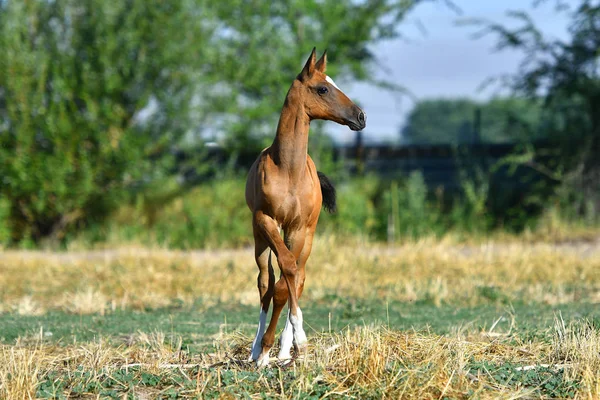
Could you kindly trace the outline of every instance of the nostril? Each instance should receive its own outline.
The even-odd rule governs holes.
[[[366,114],[365,116],[364,112],[360,112],[358,116],[358,120],[360,123],[364,123],[366,118]]]

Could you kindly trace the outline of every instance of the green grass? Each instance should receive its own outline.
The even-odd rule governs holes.
[[[583,319],[600,321],[600,309],[594,304],[569,304],[554,306],[539,304],[493,304],[465,307],[419,303],[364,301],[349,299],[332,298],[303,306],[309,340],[319,332],[339,332],[359,326],[382,325],[394,331],[419,331],[426,335],[454,335],[458,332],[489,332],[502,333],[504,342],[521,346],[529,341],[551,343],[557,314],[567,321]],[[69,346],[73,344],[108,341],[110,347],[127,344],[130,337],[142,333],[163,332],[166,345],[185,350],[185,358],[202,357],[202,353],[216,351],[214,341],[218,336],[223,342],[223,333],[239,333],[252,338],[256,322],[256,308],[231,304],[219,304],[206,310],[200,303],[190,307],[174,307],[148,310],[143,312],[119,311],[105,315],[77,315],[54,311],[41,316],[22,316],[11,313],[0,314],[1,341],[9,345],[19,341],[29,347],[41,343]],[[212,381],[217,385],[202,393],[202,398],[220,398],[229,396],[245,398],[259,387],[269,393],[265,398],[273,398],[278,392],[294,398],[315,399],[336,392],[336,386],[326,382],[313,384],[305,390],[297,384],[298,370],[276,368],[260,371],[245,367],[226,366],[214,368],[166,369],[157,372],[144,367],[117,368],[100,373],[94,368],[80,366],[63,371],[50,371],[41,375],[36,387],[36,398],[66,398],[65,393],[76,397],[94,394],[104,398],[135,398],[147,392],[152,398],[175,399],[200,391],[201,382]],[[565,369],[545,368],[522,371],[519,363],[484,361],[469,358],[464,368],[474,380],[485,374],[486,381],[503,388],[528,393],[533,397],[550,398],[572,398],[580,387],[580,381],[566,374]],[[385,395],[376,388],[364,389],[357,387],[354,393],[362,398],[377,398]],[[309,371],[309,377],[315,381],[324,371],[317,368]],[[419,366],[422,377],[431,374],[427,367]],[[247,345],[229,347],[238,352],[246,350]],[[477,397],[475,392],[465,395]]]
[[[175,399],[187,391],[191,392],[197,387],[198,381],[190,377],[199,376],[199,370],[193,369],[184,374],[176,370],[158,374],[144,372],[139,368],[133,367],[126,370],[118,370],[97,379],[90,371],[79,370],[72,374],[49,373],[39,386],[37,393],[38,398],[59,398],[72,381],[77,380],[81,381],[69,391],[74,395],[84,395],[88,393],[96,393],[105,398],[121,398],[123,392],[130,388],[144,388],[163,387],[158,398]],[[506,364],[501,366],[473,363],[469,365],[471,372],[489,374],[495,382],[512,388],[529,389],[532,395],[554,398],[572,398],[579,387],[578,381],[565,379],[563,370],[556,371],[546,368],[535,371],[519,371],[514,365]],[[285,392],[289,397],[305,399],[317,399],[335,389],[332,385],[316,385],[309,391],[303,392],[288,390],[295,377],[294,371],[275,371],[264,375],[249,371],[224,371],[219,375],[221,390],[207,393],[202,397],[209,399],[230,396],[249,399],[248,394],[264,378],[277,382],[279,377],[283,383],[283,391],[274,385],[270,388],[276,393]],[[362,398],[377,398],[384,394],[376,391],[362,392]],[[267,398],[275,396],[262,393]]]
[[[559,313],[567,321],[584,318],[600,320],[600,309],[597,305],[582,303],[551,306],[542,304],[535,305],[518,303],[509,305],[495,304],[466,307],[447,305],[437,307],[431,304],[398,302],[364,301],[337,298],[304,305],[303,310],[307,333],[336,332],[357,326],[385,326],[391,329],[404,331],[408,330],[427,331],[442,335],[461,330],[476,332],[489,330],[498,319],[494,332],[512,332],[523,337],[548,334],[553,326],[555,318]],[[232,304],[221,304],[207,309],[198,304],[191,307],[174,307],[149,310],[143,312],[127,311],[118,311],[104,315],[77,315],[55,311],[39,316],[23,316],[12,313],[0,314],[0,340],[7,344],[13,343],[20,337],[37,337],[41,334],[45,340],[68,343],[90,341],[103,337],[119,341],[139,332],[163,332],[174,337],[181,337],[190,350],[202,351],[212,346],[213,338],[220,333],[238,331],[249,336],[255,332],[259,308]],[[281,329],[285,319],[283,314],[278,324]]]

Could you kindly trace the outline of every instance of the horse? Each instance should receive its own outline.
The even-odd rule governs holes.
[[[316,48],[312,52],[301,71],[293,81],[284,101],[274,140],[271,146],[263,150],[250,168],[246,184],[245,195],[247,204],[252,213],[252,221],[256,263],[259,270],[257,282],[261,305],[257,332],[253,342],[249,361],[255,361],[258,368],[269,365],[269,353],[274,343],[276,326],[282,309],[289,299],[288,317],[281,336],[278,360],[290,360],[292,343],[298,354],[306,349],[307,340],[303,327],[303,317],[298,302],[304,288],[306,263],[311,251],[315,231],[322,205],[330,212],[335,212],[336,204],[335,189],[327,177],[317,170],[307,151],[310,122],[317,119],[334,121],[355,131],[364,129],[366,125],[366,114],[346,96],[326,73],[327,51],[316,61]],[[271,252],[275,255],[281,273],[277,283],[271,261]],[[273,310],[270,322],[265,332],[266,321],[271,301],[273,299]]]

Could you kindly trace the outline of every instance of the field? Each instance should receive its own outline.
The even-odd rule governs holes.
[[[49,398],[299,398],[600,398],[600,242],[596,239],[556,243],[508,239],[459,243],[452,240],[427,239],[394,246],[321,237],[316,243],[307,268],[306,291],[300,301],[309,338],[309,350],[290,364],[273,363],[261,371],[246,361],[258,318],[256,270],[251,249],[181,252],[142,248],[59,253],[7,251],[0,255],[0,399]]]

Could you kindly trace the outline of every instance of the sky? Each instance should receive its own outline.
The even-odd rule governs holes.
[[[377,77],[402,86],[410,91],[416,100],[438,97],[466,97],[482,100],[488,99],[498,92],[491,89],[481,91],[480,87],[488,78],[516,71],[524,55],[515,51],[494,51],[495,39],[492,35],[476,40],[471,37],[478,28],[456,25],[459,20],[467,18],[480,18],[515,25],[514,21],[506,16],[506,10],[527,10],[538,27],[550,37],[565,38],[567,34],[567,19],[564,13],[558,14],[554,12],[554,4],[552,0],[535,8],[531,7],[532,0],[453,0],[462,12],[460,16],[444,5],[427,3],[420,5],[406,18],[400,30],[409,40],[398,39],[380,43],[372,47],[384,68],[377,69]],[[398,140],[400,129],[414,104],[410,98],[364,84],[342,81],[337,83],[350,98],[361,104],[367,115],[367,127],[362,135],[366,140],[376,142]],[[355,134],[345,127],[328,124],[328,130],[336,142],[347,143],[354,140]],[[426,29],[426,33],[422,33],[418,26],[419,21]]]

